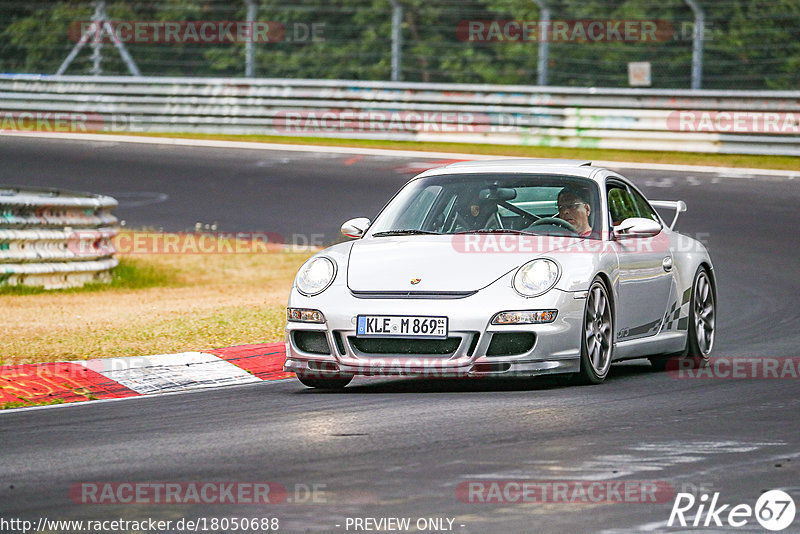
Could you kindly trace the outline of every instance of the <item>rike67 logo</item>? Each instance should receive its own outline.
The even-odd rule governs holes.
[[[779,490],[769,490],[760,496],[753,507],[747,504],[732,505],[719,503],[720,492],[715,492],[709,500],[709,494],[702,494],[698,499],[692,493],[677,493],[667,526],[694,527],[728,527],[741,528],[749,525],[753,518],[765,529],[771,531],[782,531],[793,523],[796,511],[794,500],[786,492]]]

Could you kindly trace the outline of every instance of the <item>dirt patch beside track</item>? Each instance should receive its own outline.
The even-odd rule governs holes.
[[[139,289],[112,288],[93,291],[58,292],[24,295],[0,294],[0,308],[4,311],[0,334],[0,364],[13,364],[168,353],[282,340],[285,321],[285,307],[294,274],[311,252],[279,252],[255,254],[158,254],[122,256],[121,260],[140,269],[152,269],[166,274],[164,286]]]

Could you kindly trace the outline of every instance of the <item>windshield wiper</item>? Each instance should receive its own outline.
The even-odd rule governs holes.
[[[442,235],[437,232],[428,231],[413,229],[405,229],[403,230],[395,230],[378,232],[372,235],[372,237],[392,236],[407,235]]]

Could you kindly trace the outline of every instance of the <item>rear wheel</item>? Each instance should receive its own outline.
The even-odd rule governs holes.
[[[308,387],[322,389],[342,389],[350,383],[354,376],[340,375],[332,376],[316,375],[314,376],[297,373],[296,376],[301,383]]]
[[[675,354],[650,358],[651,364],[655,370],[662,371],[667,368],[669,361],[673,360],[682,367],[699,368],[707,364],[714,343],[716,309],[714,293],[709,274],[704,267],[700,267],[695,276],[692,288],[688,320],[688,328],[686,345],[683,351]]]
[[[596,278],[591,286],[587,296],[581,340],[581,355],[579,381],[585,384],[598,384],[603,382],[609,372],[613,351],[613,315],[612,304],[606,287],[602,280]]]

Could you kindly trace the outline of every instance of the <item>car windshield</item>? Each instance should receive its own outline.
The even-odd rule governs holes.
[[[385,236],[472,233],[528,233],[544,235],[577,236],[600,239],[599,199],[597,186],[590,180],[580,177],[539,174],[460,174],[432,176],[415,180],[406,185],[385,208],[370,229],[369,235],[376,238]]]

